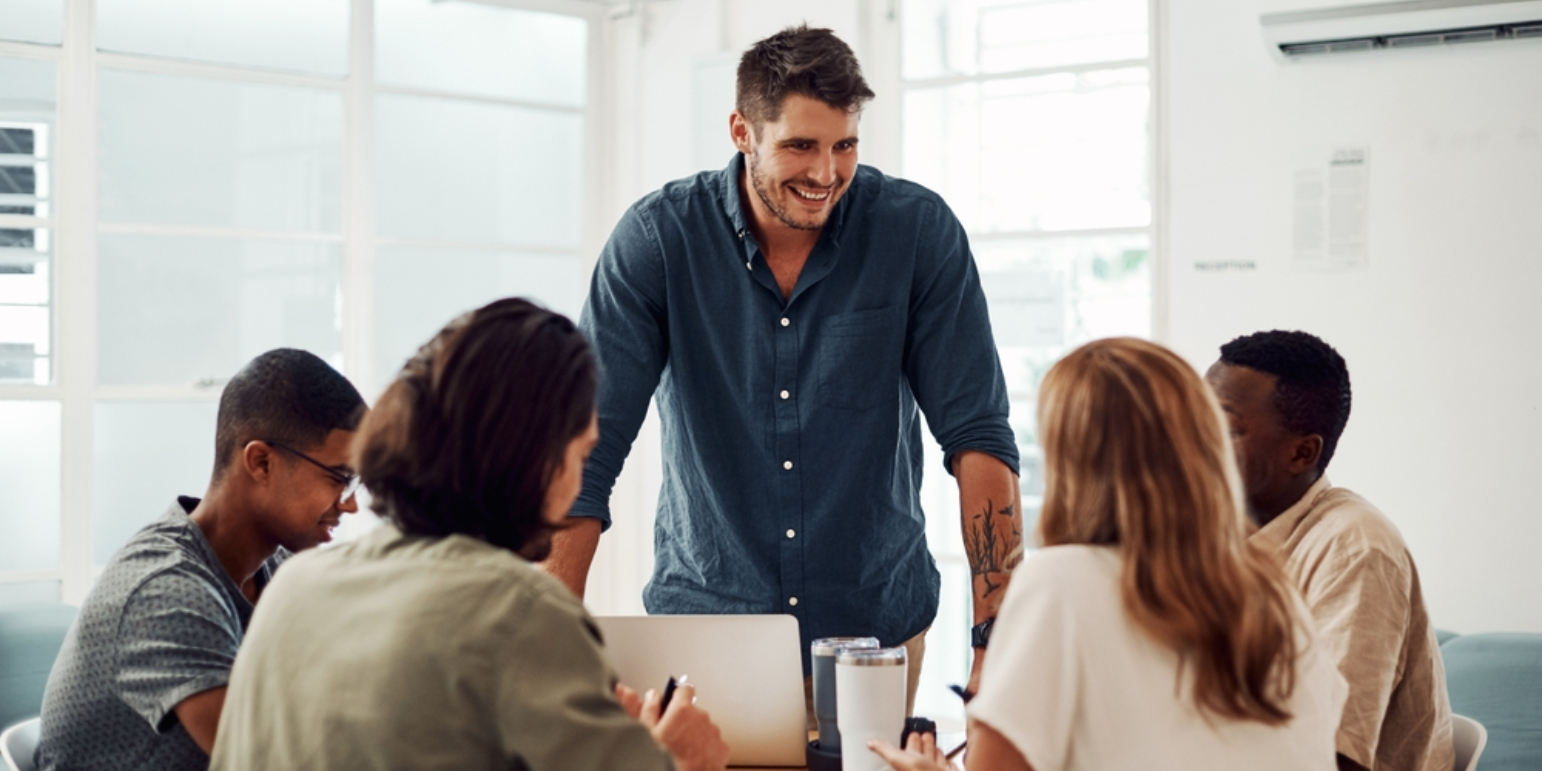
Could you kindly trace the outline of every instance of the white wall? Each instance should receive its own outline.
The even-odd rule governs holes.
[[[1200,368],[1214,360],[1219,345],[1240,334],[1270,328],[1307,329],[1335,345],[1348,360],[1356,396],[1352,416],[1329,473],[1334,482],[1364,494],[1398,523],[1417,561],[1430,611],[1437,626],[1467,633],[1493,630],[1542,631],[1542,498],[1532,484],[1542,469],[1542,243],[1542,41],[1520,41],[1331,57],[1287,64],[1269,56],[1259,31],[1260,0],[1186,0],[1169,3],[1164,75],[1167,103],[1167,340]],[[1292,260],[1292,179],[1303,160],[1339,144],[1370,147],[1368,269],[1334,272],[1299,270]],[[1198,271],[1196,261],[1253,261],[1254,270]]]

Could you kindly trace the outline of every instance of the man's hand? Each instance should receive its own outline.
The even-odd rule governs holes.
[[[949,762],[941,749],[937,747],[934,733],[911,733],[903,750],[897,749],[881,741],[870,741],[867,746],[870,750],[879,755],[896,771],[956,771],[956,767]]]
[[[695,686],[688,683],[682,683],[676,689],[667,710],[660,715],[661,695],[651,688],[643,697],[640,710],[640,721],[648,728],[656,743],[670,753],[679,771],[717,771],[726,767],[730,749],[727,743],[723,741],[720,730],[707,713],[695,707]]]

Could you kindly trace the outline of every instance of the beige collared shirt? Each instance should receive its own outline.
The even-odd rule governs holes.
[[[1451,714],[1437,638],[1428,619],[1416,567],[1398,530],[1383,514],[1362,497],[1346,489],[1333,487],[1324,475],[1296,504],[1254,534],[1255,541],[1276,550],[1310,606],[1318,627],[1318,641],[1335,660],[1350,689],[1336,741],[1337,752],[1374,771],[1448,771],[1453,765]]]

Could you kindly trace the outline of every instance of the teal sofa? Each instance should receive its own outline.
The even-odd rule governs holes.
[[[1542,768],[1542,634],[1499,633],[1453,636],[1442,641],[1441,650],[1453,712],[1469,717],[1483,724],[1489,739],[1477,766],[1481,771],[1534,771]]]
[[[39,714],[46,681],[65,637],[78,612],[75,607],[58,603],[0,605],[0,729]]]

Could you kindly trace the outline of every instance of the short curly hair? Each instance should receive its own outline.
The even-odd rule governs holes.
[[[1323,448],[1316,467],[1320,473],[1326,470],[1350,415],[1352,398],[1350,379],[1345,360],[1336,350],[1318,337],[1304,332],[1273,330],[1239,337],[1220,347],[1220,362],[1226,365],[1244,367],[1277,377],[1272,402],[1285,430],[1302,435],[1318,434],[1323,438]]]
[[[341,373],[312,353],[297,349],[282,348],[268,351],[256,357],[233,376],[223,390],[217,409],[213,481],[220,481],[243,447],[251,441],[277,442],[306,451],[323,444],[332,430],[355,431],[368,408],[357,390]]]
[[[799,94],[818,100],[834,108],[854,112],[875,96],[863,78],[860,65],[851,48],[830,30],[802,25],[785,29],[756,43],[742,55],[737,69],[736,108],[757,130],[766,122],[778,120],[783,101],[788,95]]]

